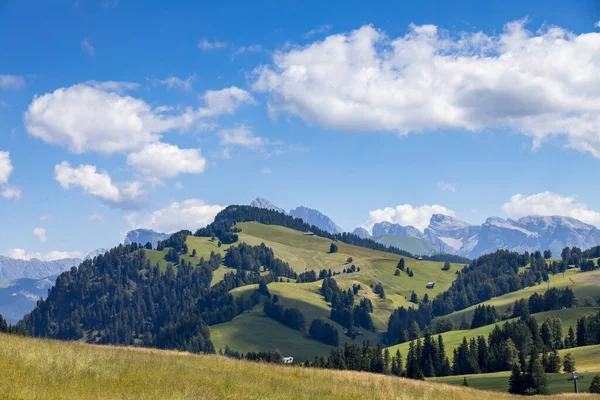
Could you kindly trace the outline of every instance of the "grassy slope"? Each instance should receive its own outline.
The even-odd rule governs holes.
[[[413,237],[393,235],[384,235],[373,239],[376,241],[388,246],[393,246],[397,248],[402,249],[416,255],[428,255],[435,254],[438,249],[436,246],[422,239]]]
[[[560,318],[562,323],[563,336],[567,334],[569,327],[576,329],[577,319],[585,315],[591,314],[597,311],[597,308],[586,308],[582,307],[573,309],[557,310],[533,314],[540,327],[546,318]],[[462,342],[463,337],[466,337],[468,341],[470,338],[483,335],[487,339],[488,335],[494,328],[496,323],[470,330],[458,330],[446,332],[442,334],[447,354],[452,361],[452,353],[453,349],[459,346]],[[403,343],[401,344],[389,347],[390,352],[393,354],[396,350],[400,350],[403,355],[407,355],[409,343]],[[500,325],[513,319],[505,321],[499,322]]]
[[[571,353],[575,356],[577,370],[580,374],[584,374],[585,378],[581,380],[579,386],[580,392],[587,392],[593,376],[600,372],[600,345],[596,345],[558,351],[562,359],[567,352]],[[508,390],[508,380],[511,372],[500,372],[496,373],[475,375],[467,375],[467,379],[471,387],[479,389],[500,391],[504,392]],[[567,393],[573,391],[573,383],[567,380],[571,374],[562,373],[558,374],[547,374],[550,393]],[[433,378],[430,380],[456,385],[462,385],[464,376],[454,376],[438,378]]]
[[[239,399],[424,399],[475,400],[502,399],[518,399],[505,393],[482,392],[477,390],[356,372],[321,370],[253,363],[216,356],[202,356],[176,352],[83,344],[0,335],[0,386],[3,398],[34,399],[196,399],[200,398]],[[544,399],[552,400],[570,398],[567,396],[551,396]]]
[[[414,289],[421,297],[426,293],[433,296],[448,287],[455,277],[455,270],[462,265],[453,265],[451,271],[441,272],[442,263],[416,260],[405,257],[406,266],[416,271],[414,277],[410,278],[404,273],[399,277],[393,275],[400,256],[337,242],[339,251],[333,254],[329,253],[330,240],[319,237],[306,236],[301,232],[282,227],[249,222],[238,224],[242,231],[239,235],[240,241],[255,245],[263,243],[274,250],[275,255],[287,262],[298,272],[326,269],[341,272],[352,264],[361,268],[360,272],[336,276],[337,283],[344,291],[357,283],[362,285],[356,301],[364,297],[370,298],[374,305],[373,321],[378,331],[386,331],[389,314],[400,305],[413,306],[407,299]],[[279,324],[273,325],[270,330],[259,329],[263,324],[260,304],[252,313],[243,317],[244,331],[240,328],[242,323],[238,317],[232,321],[211,328],[216,348],[223,348],[226,344],[239,351],[279,349],[287,354],[301,354],[301,358],[311,358],[315,355],[323,353],[324,347],[310,345],[315,342],[305,337],[310,342],[300,351],[292,346],[275,347],[275,343],[282,343],[279,338],[287,336],[297,337],[298,332]],[[284,283],[270,283],[269,288],[272,294],[277,294],[286,307],[294,307],[300,309],[306,317],[308,327],[313,318],[323,318],[338,328],[341,344],[351,340],[343,335],[344,328],[329,319],[330,305],[326,303],[318,292],[321,282],[304,284]],[[356,338],[357,343],[367,340],[374,344],[379,340],[377,334],[360,330],[364,334]],[[383,283],[387,299],[381,299],[373,293],[370,284]],[[238,295],[251,293],[254,287],[243,287],[233,291]],[[436,281],[436,288],[432,290],[425,289],[425,284],[430,281]],[[353,259],[352,263],[345,263],[349,257]]]
[[[550,287],[563,288],[569,286],[574,292],[578,300],[582,301],[586,296],[590,296],[596,300],[600,300],[600,270],[588,272],[580,272],[579,269],[571,269],[566,272],[564,276],[560,274],[550,276]],[[536,292],[542,295],[548,288],[547,282],[501,296],[479,304],[489,305],[493,305],[500,311],[504,311],[509,306],[513,305],[516,300],[523,298],[527,299]],[[475,306],[448,315],[457,326],[459,324],[463,314],[466,314],[467,321],[471,321]]]

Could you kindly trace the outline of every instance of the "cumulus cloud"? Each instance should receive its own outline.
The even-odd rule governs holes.
[[[600,226],[600,213],[589,209],[587,205],[576,201],[576,196],[564,197],[552,192],[547,191],[527,196],[520,194],[513,195],[510,201],[503,204],[501,208],[508,216],[516,218],[531,215],[554,216],[554,215],[571,217],[590,224]]]
[[[40,242],[44,243],[47,240],[46,231],[45,229],[40,227],[35,227],[33,231],[33,235],[40,240]]]
[[[177,176],[181,173],[201,173],[205,170],[207,162],[205,158],[201,156],[199,149],[181,149],[177,146],[164,143],[153,143],[147,145],[138,152],[131,153],[127,157],[127,164],[136,169],[145,175],[159,178],[163,177],[165,178]]]
[[[141,182],[113,182],[109,174],[105,171],[97,172],[96,166],[90,165],[80,165],[75,168],[71,167],[70,162],[65,161],[55,166],[54,178],[64,189],[68,190],[72,187],[78,187],[84,192],[98,198],[110,205],[123,208],[129,208],[136,207],[144,194]]]
[[[208,91],[203,95],[207,106],[196,109],[186,108],[180,112],[173,112],[173,107],[167,106],[152,107],[143,100],[121,94],[122,92],[136,87],[130,83],[122,82],[96,82],[92,81],[57,90],[34,98],[24,116],[26,128],[29,134],[45,141],[66,147],[73,153],[83,153],[92,151],[108,154],[138,150],[148,143],[158,142],[162,133],[177,130],[205,129],[208,125],[202,119],[232,113],[240,106],[254,101],[251,95],[245,90],[233,87],[220,90]]]
[[[217,213],[225,208],[222,206],[205,204],[202,200],[196,199],[188,199],[181,202],[174,202],[166,207],[144,215],[140,215],[136,213],[127,215],[126,218],[131,228],[140,228],[151,229],[160,232],[172,233],[184,229],[195,230],[205,226],[212,222]]]
[[[223,145],[239,145],[245,147],[252,148],[260,146],[263,144],[263,138],[255,136],[253,132],[249,127],[243,125],[236,128],[220,130],[219,134],[220,138],[220,143]]]
[[[91,42],[89,40],[85,39],[80,42],[81,49],[89,56],[92,57],[95,55],[95,49]]]
[[[254,98],[245,90],[233,86],[219,90],[209,90],[204,93],[203,98],[206,104],[206,107],[200,109],[200,114],[206,117],[217,116],[227,114],[231,114],[239,107],[246,104],[255,104]]]
[[[25,81],[23,77],[15,75],[0,74],[0,88],[3,89],[17,89],[22,87],[25,85]]]
[[[199,41],[197,46],[200,50],[205,51],[224,48],[227,46],[226,43],[222,42],[214,41],[216,42],[211,42],[205,39]]]
[[[7,186],[3,189],[1,193],[2,197],[6,199],[18,200],[22,197],[22,192],[20,188],[10,185],[12,186]]]
[[[456,187],[452,184],[444,182],[439,182],[437,185],[438,189],[442,191],[445,191],[456,192]]]
[[[422,231],[427,227],[433,214],[443,214],[455,217],[455,212],[441,205],[426,205],[415,207],[409,204],[398,205],[394,208],[390,207],[369,211],[369,220],[361,226],[371,232],[373,227],[376,223],[385,221],[398,224],[405,226],[410,225]]]
[[[29,260],[34,259],[38,259],[42,261],[53,261],[61,259],[70,258],[81,258],[82,254],[76,251],[72,252],[58,251],[52,251],[48,253],[32,252],[31,253],[27,252],[23,249],[18,248],[14,248],[7,251],[5,256],[15,259]]]
[[[594,26],[598,28],[600,28],[600,20],[597,22],[596,22]]]
[[[371,26],[364,26],[352,32],[332,35],[304,47],[287,48],[274,54],[272,65],[257,67],[254,89],[271,94],[268,105],[271,114],[286,113],[298,116],[307,122],[345,131],[391,131],[403,134],[443,129],[477,131],[502,127],[506,131],[518,131],[532,138],[536,147],[551,135],[565,136],[568,146],[600,157],[600,58],[589,55],[600,53],[600,33],[575,34],[559,27],[546,27],[534,33],[525,28],[525,20],[507,23],[502,32],[494,36],[481,33],[454,33],[443,31],[432,25],[412,25],[404,36],[392,38]]]
[[[10,157],[10,153],[6,151],[0,151],[0,184],[4,184],[8,183],[10,175],[13,170],[13,168]]]

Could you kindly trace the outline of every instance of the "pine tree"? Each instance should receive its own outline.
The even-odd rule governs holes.
[[[568,353],[564,356],[563,367],[564,371],[570,373],[574,372],[576,367],[574,355],[573,357],[572,353]]]
[[[600,394],[600,374],[596,374],[592,380],[590,385],[589,392],[592,393],[596,393]]]
[[[521,395],[525,394],[525,381],[520,368],[518,364],[514,364],[512,372],[509,381],[509,390],[508,388],[509,393],[514,394]]]
[[[411,341],[409,345],[409,350],[407,358],[406,371],[406,377],[412,379],[424,380],[424,376],[419,364],[419,359],[417,347],[415,346],[414,341]]]
[[[463,381],[462,386],[467,387],[469,387],[470,386],[467,380],[466,376],[465,375]]]
[[[547,379],[545,374],[543,365],[537,356],[537,353],[533,353],[531,357],[530,363],[530,367],[528,380],[530,385],[530,389],[532,390],[534,394],[541,394],[543,395],[548,394],[548,388]]]

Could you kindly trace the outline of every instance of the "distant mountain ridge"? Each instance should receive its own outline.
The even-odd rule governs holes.
[[[135,243],[142,245],[142,246],[149,242],[151,243],[153,248],[156,248],[158,242],[168,239],[172,234],[159,233],[149,229],[135,229],[127,233],[123,243],[126,245],[130,244]]]
[[[343,229],[330,218],[324,214],[317,210],[302,206],[291,209],[288,213],[283,209],[275,205],[267,199],[258,196],[255,200],[251,201],[250,205],[254,207],[277,211],[287,215],[302,219],[306,224],[313,225],[332,234],[342,233]]]
[[[482,225],[473,225],[448,215],[433,214],[429,224],[422,233],[412,226],[404,226],[387,222],[381,222],[374,225],[371,236],[365,228],[356,228],[354,233],[362,237],[375,237],[387,235],[422,238],[445,252],[459,255],[473,259],[482,255],[494,252],[499,249],[506,249],[519,252],[550,249],[557,256],[564,247],[578,247],[584,249],[600,245],[600,229],[573,218],[561,216],[526,216],[516,220],[497,217],[490,217]]]
[[[44,298],[48,295],[48,291],[55,283],[58,275],[54,275],[39,279],[23,278],[10,281],[0,282],[0,314],[11,324],[15,324],[31,311],[35,308],[37,302],[40,298]]]
[[[78,258],[69,258],[51,261],[44,261],[34,258],[29,260],[15,259],[8,257],[0,256],[0,281],[14,280],[22,278],[39,279],[52,275],[58,274],[74,266],[78,266],[82,260]]]
[[[285,210],[275,205],[268,200],[260,197],[255,198],[257,199],[251,201],[250,205],[254,207],[273,210],[287,214]]]

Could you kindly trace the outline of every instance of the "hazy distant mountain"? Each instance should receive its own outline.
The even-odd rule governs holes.
[[[478,243],[472,250],[472,255],[479,255],[487,253],[498,248],[506,248],[516,251],[530,251],[550,249],[554,255],[559,255],[564,247],[577,247],[586,249],[600,244],[600,230],[573,218],[558,216],[527,216],[518,220],[504,219],[497,217],[488,218],[481,228]]]
[[[360,227],[357,227],[352,233],[357,236],[364,239],[365,238],[370,238],[372,237],[370,233],[364,228]]]
[[[47,276],[58,274],[74,266],[78,266],[82,260],[78,258],[63,259],[52,261],[42,261],[36,258],[28,260],[14,259],[0,255],[0,281],[13,280],[23,278],[40,279]]]
[[[98,255],[106,253],[108,250],[104,248],[101,248],[97,249],[88,253],[84,258],[84,260],[92,259]]]
[[[424,231],[424,238],[439,247],[445,252],[463,255],[468,257],[478,242],[478,235],[480,230],[479,226],[472,225],[466,222],[450,216],[439,214],[435,214],[431,217],[429,226]]]
[[[124,240],[125,245],[133,243],[144,245],[149,242],[151,243],[153,248],[156,248],[158,241],[162,241],[167,239],[172,235],[163,233],[156,232],[152,230],[146,229],[137,229],[128,232]]]
[[[55,283],[57,275],[53,275],[45,278],[39,279],[22,278],[10,281],[6,281],[0,282],[0,313],[10,324],[14,324],[24,317],[23,316],[33,310],[39,298],[47,296],[49,290]]]
[[[388,246],[392,246],[409,252],[414,255],[432,255],[438,252],[438,248],[433,244],[423,239],[411,236],[391,234],[387,234],[373,239],[376,241]]]
[[[319,228],[334,234],[343,232],[343,230],[328,217],[319,211],[302,206],[290,210],[289,215],[302,219],[306,223],[310,225],[314,225]]]
[[[287,214],[286,211],[281,208],[278,207],[272,203],[268,200],[260,197],[258,197],[249,204],[254,207],[272,210]]]
[[[564,247],[578,247],[586,249],[600,244],[600,230],[573,218],[558,216],[528,216],[515,220],[496,217],[490,217],[481,225],[473,225],[450,216],[438,214],[433,214],[429,224],[422,234],[414,227],[382,222],[374,225],[372,236],[376,238],[385,236],[385,244],[391,245],[394,240],[406,247],[395,246],[411,252],[406,246],[404,239],[395,239],[389,236],[422,238],[434,246],[437,252],[441,251],[471,258],[494,252],[499,249],[506,249],[519,252],[551,249],[554,255],[559,255]],[[369,234],[363,228],[357,228],[354,232],[362,235]]]
[[[410,225],[404,226],[385,221],[377,223],[373,226],[372,233],[372,237],[380,237],[385,235],[389,235],[406,236],[418,238],[423,238],[423,234],[418,229]]]

